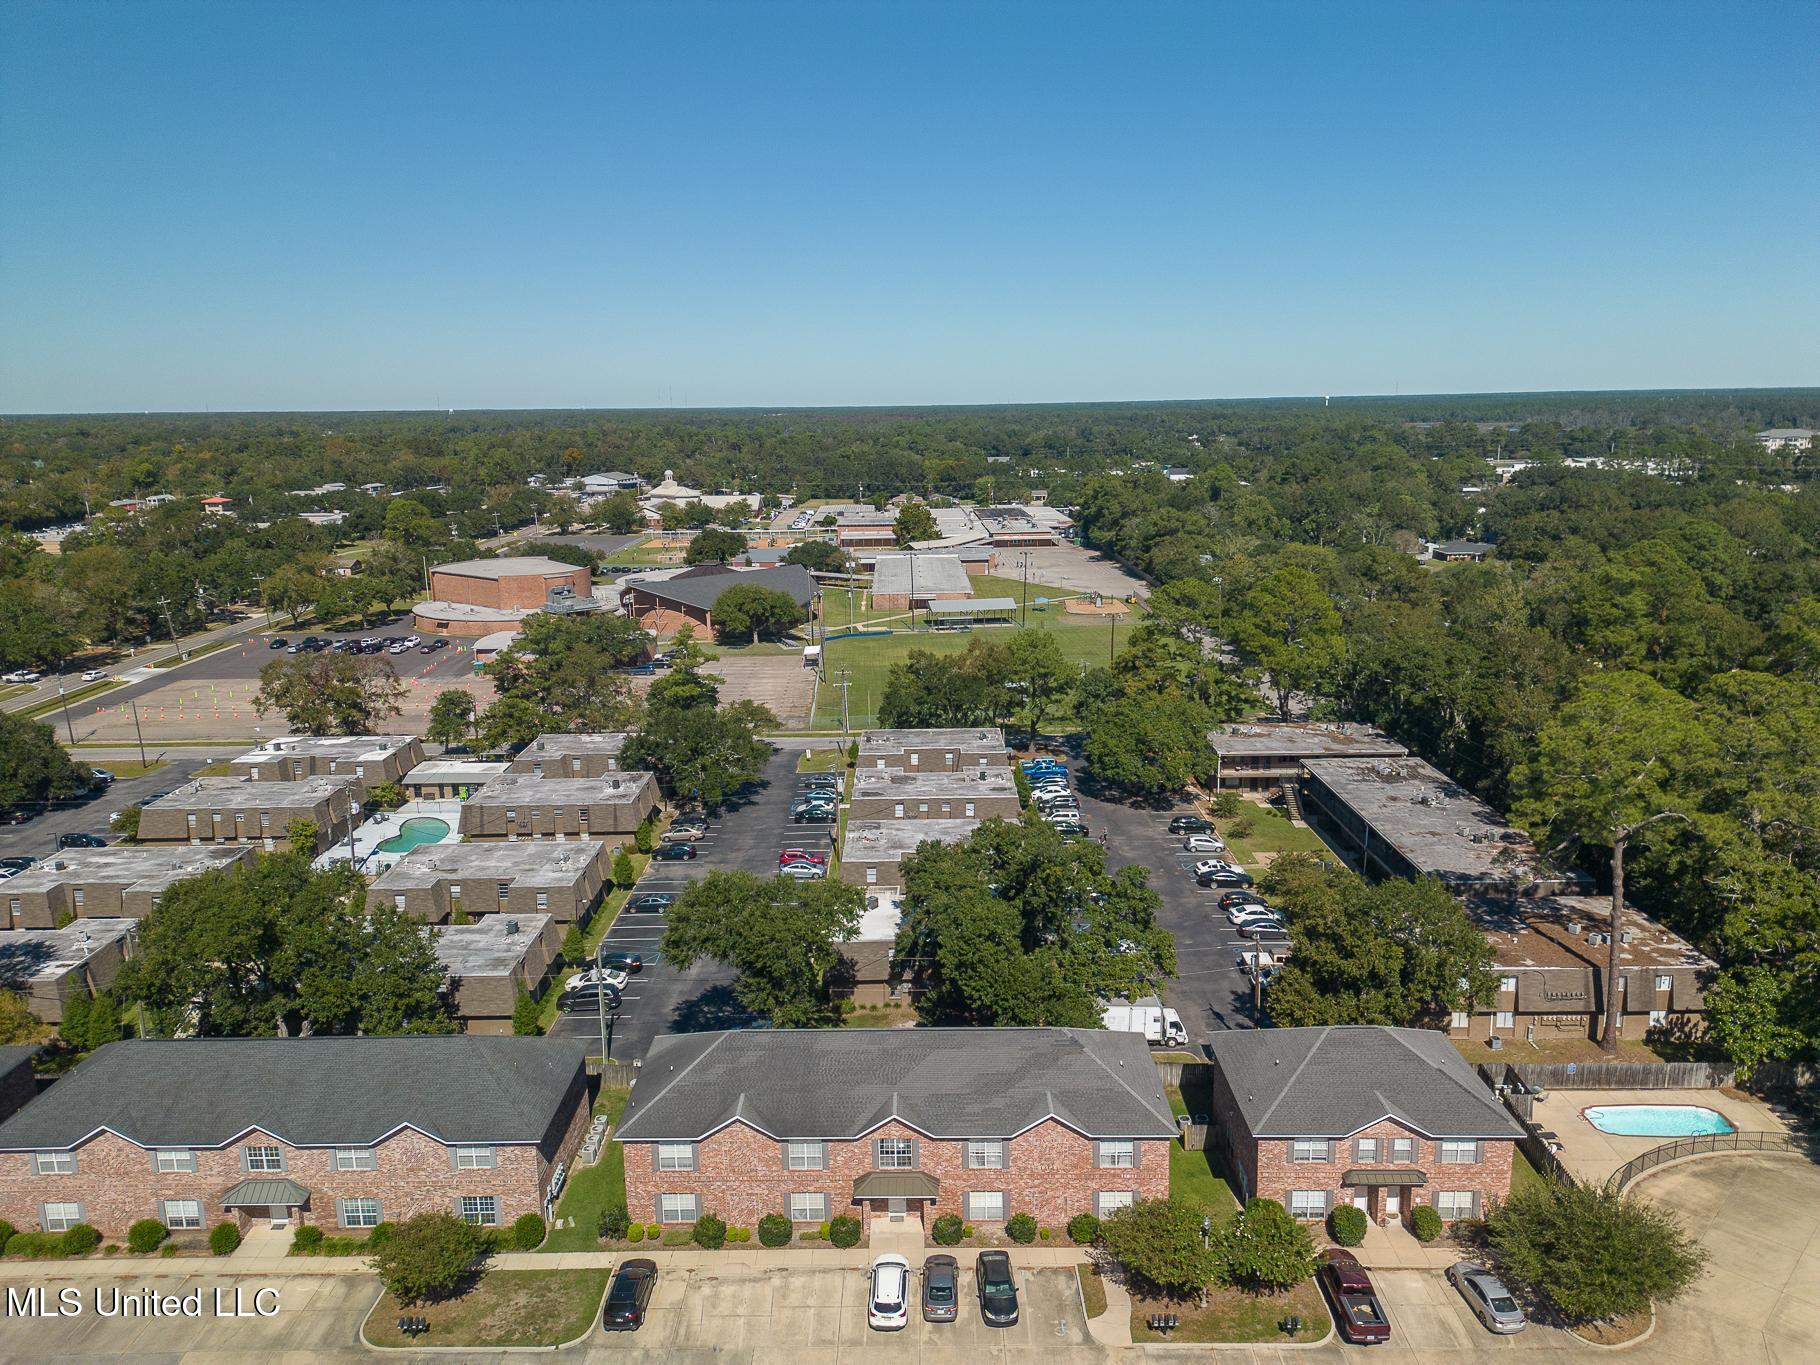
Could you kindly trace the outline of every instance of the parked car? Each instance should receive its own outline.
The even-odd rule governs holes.
[[[103,838],[93,834],[78,832],[59,834],[57,842],[58,848],[107,848],[107,841]]]
[[[1187,835],[1182,842],[1183,851],[1189,852],[1222,853],[1228,852],[1227,845],[1218,836],[1209,834]]]
[[[907,1326],[910,1270],[908,1260],[901,1255],[885,1254],[874,1259],[869,1275],[868,1324],[871,1329],[885,1331],[900,1330]]]
[[[664,913],[675,901],[677,896],[667,893],[644,893],[631,897],[626,906],[628,913]]]
[[[1229,867],[1205,874],[1197,875],[1196,882],[1202,889],[1249,888],[1255,884],[1255,879],[1249,874]]]
[[[562,992],[557,1002],[559,1011],[563,1013],[598,1015],[604,1010],[611,1012],[617,1009],[620,1003],[620,992],[602,984],[596,984],[579,990]]]
[[[706,820],[696,819],[679,819],[660,834],[660,842],[667,844],[674,843],[691,843],[707,834]]]
[[[979,1253],[976,1263],[976,1287],[983,1321],[989,1326],[1006,1327],[1017,1325],[1019,1315],[1016,1283],[1009,1255],[1001,1250],[987,1250]]]
[[[105,786],[110,785],[116,780],[115,776],[111,771],[98,767],[89,769],[92,780]]]
[[[955,1322],[958,1316],[958,1262],[953,1255],[935,1254],[926,1258],[922,1273],[922,1317],[927,1322]]]
[[[778,870],[778,875],[803,880],[826,878],[827,869],[823,866],[804,861],[797,861],[782,865]]]
[[[97,669],[91,669],[81,674],[81,681],[89,683],[108,680],[109,675],[105,670]]]
[[[1185,815],[1172,818],[1168,826],[1168,833],[1178,835],[1211,833],[1214,829],[1212,823],[1202,817]]]
[[[23,871],[35,865],[38,860],[34,857],[21,855],[0,858],[0,869],[16,872]]]
[[[1494,1334],[1513,1335],[1526,1329],[1526,1319],[1520,1306],[1503,1283],[1489,1271],[1470,1262],[1462,1261],[1448,1267],[1446,1274],[1484,1326]]]
[[[5,674],[0,680],[10,684],[25,684],[34,683],[41,680],[43,674],[27,669],[23,669]]]
[[[1221,910],[1229,912],[1235,909],[1249,906],[1269,909],[1268,904],[1264,897],[1255,892],[1242,890],[1234,890],[1222,894],[1219,898],[1218,903]]]
[[[1282,923],[1280,917],[1267,906],[1249,905],[1233,906],[1226,911],[1226,917],[1230,923],[1236,927],[1241,927],[1246,924],[1267,921]]]
[[[631,1259],[621,1263],[614,1274],[603,1311],[602,1328],[609,1331],[635,1331],[642,1326],[658,1273],[656,1263],[648,1259]]]
[[[792,805],[789,814],[795,823],[833,823],[839,818],[836,807],[818,803],[803,805]]]
[[[388,652],[393,655],[401,655],[410,652],[411,646],[402,642],[389,646]]]
[[[286,648],[290,642],[286,637],[276,636],[269,641],[268,648],[273,650]]]
[[[622,991],[627,979],[627,972],[603,965],[602,967],[591,966],[577,973],[565,982],[563,988],[565,992],[583,990],[603,985],[616,994]]]
[[[805,861],[824,866],[828,863],[828,854],[800,848],[788,848],[780,852],[778,861],[780,866],[786,862]]]
[[[844,784],[844,780],[841,774],[830,772],[824,773],[811,773],[802,775],[799,780],[801,785],[806,788],[819,788],[840,789]]]
[[[642,954],[635,952],[616,951],[603,954],[599,960],[603,965],[629,975],[639,974],[642,970]]]
[[[1330,1301],[1342,1339],[1354,1344],[1376,1344],[1390,1340],[1390,1326],[1368,1275],[1352,1253],[1336,1246],[1323,1251],[1317,1271],[1317,1280]]]
[[[664,861],[692,860],[699,856],[695,847],[691,842],[664,844],[653,853],[654,859]]]

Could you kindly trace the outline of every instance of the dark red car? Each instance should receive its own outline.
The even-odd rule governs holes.
[[[1355,1344],[1375,1344],[1389,1341],[1391,1335],[1389,1323],[1366,1272],[1353,1255],[1342,1248],[1330,1247],[1322,1253],[1317,1277],[1332,1306],[1340,1334],[1347,1342]]]

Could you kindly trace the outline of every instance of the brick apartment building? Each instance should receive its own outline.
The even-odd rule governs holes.
[[[1216,757],[1216,789],[1265,793],[1296,788],[1307,777],[1306,760],[1335,757],[1393,758],[1407,755],[1406,747],[1367,725],[1342,722],[1248,722],[1226,725],[1209,732],[1208,739]]]
[[[850,821],[1017,818],[1022,809],[1009,767],[934,772],[868,769],[856,768],[848,813]]]
[[[276,738],[231,760],[231,775],[256,781],[294,781],[313,776],[353,776],[361,782],[363,796],[381,783],[400,783],[407,773],[425,759],[422,744],[416,737],[406,735],[362,736],[300,736]]]
[[[937,819],[922,820],[849,820],[846,827],[838,875],[842,881],[870,888],[896,888],[902,885],[900,862],[925,841],[959,843],[969,838],[981,822],[976,819]]]
[[[1329,1027],[1245,1030],[1217,1032],[1210,1043],[1215,1068],[1213,1120],[1241,1199],[1262,1196],[1278,1200],[1297,1218],[1319,1220],[1340,1203],[1354,1203],[1375,1220],[1407,1219],[1414,1205],[1430,1204],[1444,1220],[1481,1216],[1489,1203],[1509,1196],[1515,1141],[1523,1132],[1443,1034],[1428,1030],[1362,1026]]]
[[[1452,1015],[1449,1036],[1484,1041],[1496,1035],[1513,1047],[1534,1040],[1598,1038],[1603,1029],[1610,906],[1609,897],[1565,896],[1526,898],[1468,896],[1463,903],[1469,915],[1487,935],[1498,980],[1498,995],[1486,1008]],[[1672,932],[1627,904],[1620,927],[1619,1032],[1624,1039],[1641,1040],[1653,1033],[1684,1040],[1704,1032],[1705,989],[1717,972],[1717,964]]]
[[[505,1226],[527,1211],[547,1214],[546,1196],[554,1169],[570,1160],[589,1123],[589,1090],[584,1068],[585,1043],[557,1039],[460,1036],[132,1040],[103,1046],[0,1127],[0,1216],[21,1229],[55,1231],[86,1221],[111,1240],[123,1240],[133,1221],[154,1217],[175,1231],[201,1231],[225,1219],[313,1225],[357,1235],[381,1221],[400,1221],[422,1211],[451,1211],[478,1225]]]
[[[400,784],[408,798],[414,800],[463,800],[495,778],[504,774],[509,766],[506,762],[439,758],[417,764],[402,778]]]
[[[493,914],[467,925],[442,925],[433,930],[436,958],[447,971],[457,1014],[469,1034],[510,1035],[520,987],[534,998],[541,996],[555,966],[562,936],[555,919],[547,914],[529,915]]]
[[[525,916],[548,915],[562,926],[588,920],[600,902],[610,871],[611,852],[602,840],[527,840],[505,845],[496,842],[440,844],[414,848],[371,882],[366,896],[369,907],[387,904],[428,923],[446,924],[458,911],[467,916],[506,914]]]
[[[595,778],[542,777],[512,772],[490,782],[462,804],[460,830],[465,839],[480,841],[510,841],[530,839],[592,839],[627,844],[640,824],[657,810],[660,803],[655,777],[646,771]]]
[[[1009,769],[1010,759],[1002,728],[996,727],[940,729],[875,729],[861,733],[856,768],[875,771],[924,772],[976,771],[997,768]]]
[[[139,921],[129,918],[83,918],[60,928],[26,929],[0,934],[0,988],[22,996],[31,1015],[46,1024],[61,1024],[67,1003],[74,997],[88,998],[111,987],[123,962],[133,953]]]
[[[707,1212],[746,1226],[773,1211],[805,1224],[860,1210],[866,1219],[921,1220],[925,1227],[944,1213],[991,1226],[1024,1211],[1058,1227],[1077,1212],[1109,1213],[1139,1199],[1164,1197],[1169,1188],[1169,1145],[1177,1128],[1146,1044],[1137,1036],[1100,1030],[1029,1028],[740,1031],[660,1036],[650,1047],[617,1134],[624,1147],[628,1202],[633,1216],[682,1225]]]
[[[225,776],[193,779],[170,794],[143,807],[137,838],[147,844],[194,844],[227,843],[256,845],[268,851],[287,847],[287,827],[296,820],[313,821],[318,833],[312,853],[319,853],[346,836],[358,822],[363,796],[359,778],[346,776],[309,776],[281,783]]]
[[[6,912],[2,929],[51,929],[67,917],[144,918],[172,885],[211,870],[230,867],[253,857],[254,849],[244,846],[111,846],[103,849],[62,849],[0,885],[0,901]]]
[[[605,732],[590,734],[557,733],[541,735],[514,757],[508,766],[509,772],[544,777],[599,778],[620,771],[619,756],[631,735],[627,732]]]
[[[521,626],[526,618],[547,606],[553,595],[581,609],[594,604],[590,570],[539,555],[452,562],[431,569],[430,598],[413,608],[417,629],[441,635],[475,637]]]

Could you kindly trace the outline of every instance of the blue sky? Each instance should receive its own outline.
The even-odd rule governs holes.
[[[1820,383],[1820,7],[1811,3],[1107,4],[384,3],[13,3],[0,44],[0,411],[957,403],[1576,388],[1779,385]]]

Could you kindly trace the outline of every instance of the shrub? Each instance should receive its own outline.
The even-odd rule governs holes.
[[[1097,1216],[1091,1213],[1080,1213],[1071,1218],[1067,1225],[1067,1232],[1071,1241],[1078,1245],[1090,1245],[1097,1240],[1100,1230],[1100,1221]]]
[[[663,1229],[661,1225],[657,1223],[650,1223],[645,1226],[645,1234],[646,1240],[654,1242],[660,1240],[663,1234]]]
[[[1355,1247],[1361,1244],[1367,1232],[1367,1219],[1364,1211],[1351,1204],[1340,1204],[1332,1210],[1328,1218],[1328,1229],[1335,1242],[1344,1247]],[[1417,1221],[1412,1213],[1412,1223]]]
[[[537,1213],[529,1212],[516,1219],[512,1226],[512,1240],[517,1250],[532,1251],[544,1241],[546,1229],[544,1219]]]
[[[962,1240],[964,1223],[957,1214],[942,1214],[936,1218],[931,1229],[931,1236],[936,1244],[946,1246],[956,1245]]]
[[[975,1229],[973,1225],[969,1223],[963,1225],[962,1234],[964,1238],[972,1238],[975,1234]]]
[[[1232,1280],[1247,1288],[1271,1291],[1290,1287],[1310,1278],[1315,1270],[1314,1250],[1308,1230],[1292,1218],[1282,1204],[1269,1198],[1253,1197],[1237,1216],[1226,1239],[1226,1269]]]
[[[386,1245],[396,1232],[397,1226],[393,1221],[381,1221],[373,1226],[368,1232],[367,1245],[370,1249],[377,1249]]]
[[[847,1249],[857,1245],[860,1239],[862,1230],[859,1220],[851,1215],[840,1215],[829,1222],[829,1240],[835,1246],[842,1249]]]
[[[779,1247],[789,1244],[793,1234],[793,1226],[788,1218],[781,1214],[771,1213],[763,1216],[758,1223],[757,1228],[760,1244],[766,1247]]]
[[[1033,1216],[1027,1213],[1019,1213],[1011,1217],[1006,1224],[1006,1233],[1015,1243],[1028,1244],[1035,1240],[1038,1228],[1036,1221]]]
[[[0,1219],[0,1248],[4,1247],[18,1231],[10,1222]]]
[[[645,1230],[643,1224],[630,1224],[623,1235],[625,1239],[635,1244],[642,1243],[645,1239]]]
[[[623,1207],[609,1206],[601,1213],[597,1225],[597,1233],[599,1237],[612,1240],[625,1240],[633,1229],[630,1223],[628,1211]],[[636,1240],[642,1240],[644,1230],[641,1225],[636,1228],[639,1236]]]
[[[1442,1219],[1433,1207],[1428,1205],[1418,1205],[1412,1210],[1410,1218],[1411,1231],[1418,1241],[1425,1243],[1432,1242],[1442,1234],[1444,1227]]]
[[[232,1222],[223,1222],[211,1230],[208,1241],[211,1254],[218,1256],[227,1256],[238,1248],[242,1239],[238,1225]]]
[[[89,1254],[99,1246],[101,1239],[99,1232],[91,1225],[84,1223],[76,1223],[63,1232],[59,1240],[59,1250],[66,1256],[81,1256]]]
[[[40,1257],[62,1254],[61,1234],[51,1233],[20,1232],[9,1239],[5,1247],[5,1254],[10,1255]]]
[[[306,1253],[318,1249],[323,1241],[324,1233],[320,1227],[305,1225],[297,1228],[293,1237],[292,1248],[294,1252]]]
[[[385,1287],[404,1304],[449,1297],[473,1277],[473,1263],[483,1246],[482,1231],[449,1212],[428,1212],[414,1216],[399,1225],[393,1236],[373,1256],[372,1265]]]
[[[163,1258],[170,1258],[176,1256],[181,1249],[174,1243],[167,1243],[161,1247],[159,1254]],[[104,1255],[113,1255],[120,1249],[113,1245],[109,1245],[103,1248]]]
[[[635,830],[634,846],[640,854],[650,854],[655,846],[655,838],[652,819],[648,817]]]
[[[1231,821],[1226,828],[1225,833],[1229,838],[1241,840],[1248,838],[1255,832],[1256,824],[1254,817],[1248,814],[1244,814]]]
[[[691,1237],[694,1243],[706,1249],[720,1249],[727,1241],[727,1225],[716,1215],[707,1213],[699,1216],[693,1226]]]
[[[1213,815],[1221,819],[1236,819],[1242,814],[1244,806],[1243,800],[1235,792],[1221,792],[1213,799],[1212,806]]]
[[[128,1249],[137,1254],[148,1254],[159,1247],[169,1235],[168,1229],[157,1219],[143,1219],[135,1222],[130,1227],[127,1242]]]
[[[820,1240],[828,1240],[831,1234],[831,1225],[829,1221],[823,1220],[818,1225],[815,1234]]]
[[[1109,1258],[1119,1264],[1137,1289],[1153,1297],[1176,1297],[1197,1292],[1221,1276],[1221,1239],[1216,1239],[1211,1247],[1202,1244],[1202,1207],[1175,1200],[1142,1200],[1110,1215],[1100,1224],[1100,1244]]]

